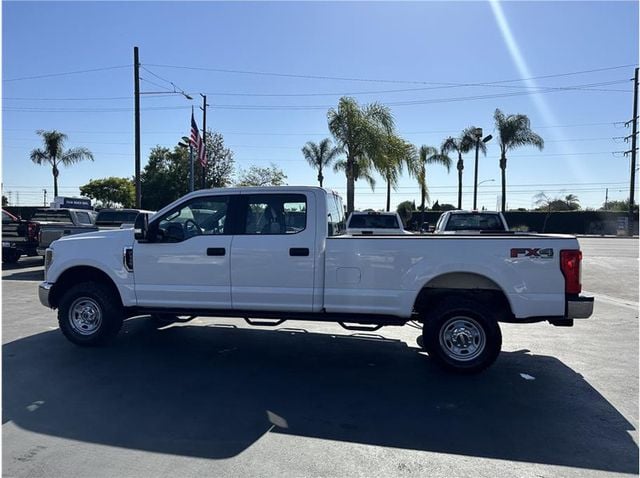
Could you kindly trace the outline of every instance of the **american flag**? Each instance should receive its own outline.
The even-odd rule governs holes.
[[[196,123],[192,112],[191,122],[191,126],[190,143],[193,148],[197,153],[197,158],[201,166],[204,168],[207,160],[204,141],[200,135],[198,127]]]

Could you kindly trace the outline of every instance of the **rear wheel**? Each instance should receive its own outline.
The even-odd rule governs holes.
[[[65,292],[59,302],[58,317],[59,326],[66,338],[77,345],[88,346],[101,345],[111,340],[118,334],[123,322],[123,312],[119,300],[108,286],[100,283],[86,282],[75,285]]]
[[[496,319],[489,308],[482,302],[462,296],[453,296],[442,301],[431,311],[426,314],[423,329],[423,341],[424,347],[437,364],[448,370],[459,373],[477,373],[490,366],[497,358],[501,349],[502,339],[500,328]]]

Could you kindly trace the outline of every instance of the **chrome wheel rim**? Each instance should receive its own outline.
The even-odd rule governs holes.
[[[475,359],[482,353],[485,348],[486,342],[486,335],[483,329],[475,319],[469,317],[457,316],[446,321],[440,329],[439,340],[441,348],[447,356],[457,361],[469,361]]]
[[[94,334],[100,327],[102,322],[102,315],[100,307],[97,302],[90,298],[85,297],[74,300],[69,310],[69,322],[73,331],[81,335],[86,336]]]

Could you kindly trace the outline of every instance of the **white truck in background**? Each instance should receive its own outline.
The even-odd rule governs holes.
[[[354,211],[349,216],[347,220],[347,234],[356,235],[384,235],[407,234],[413,234],[404,229],[403,223],[398,213],[394,212]]]
[[[41,304],[58,310],[58,322],[65,337],[79,345],[97,345],[115,338],[125,318],[148,315],[166,323],[183,316],[210,316],[255,319],[330,321],[358,330],[417,321],[422,323],[421,345],[438,364],[452,371],[467,373],[480,371],[493,363],[501,350],[500,322],[528,323],[545,321],[558,326],[572,326],[574,320],[591,316],[594,299],[580,296],[581,253],[576,237],[564,235],[520,234],[480,236],[346,235],[342,199],[331,191],[315,187],[288,187],[215,189],[192,192],[153,215],[139,214],[135,229],[103,231],[62,238],[50,245],[45,254],[45,281],[38,286]]]

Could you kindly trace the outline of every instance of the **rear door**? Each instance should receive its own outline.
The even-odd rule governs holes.
[[[238,310],[293,311],[312,312],[315,269],[315,225],[308,211],[315,211],[315,195],[300,193],[262,193],[241,195],[239,233],[234,236],[231,257],[231,289],[233,308]]]

